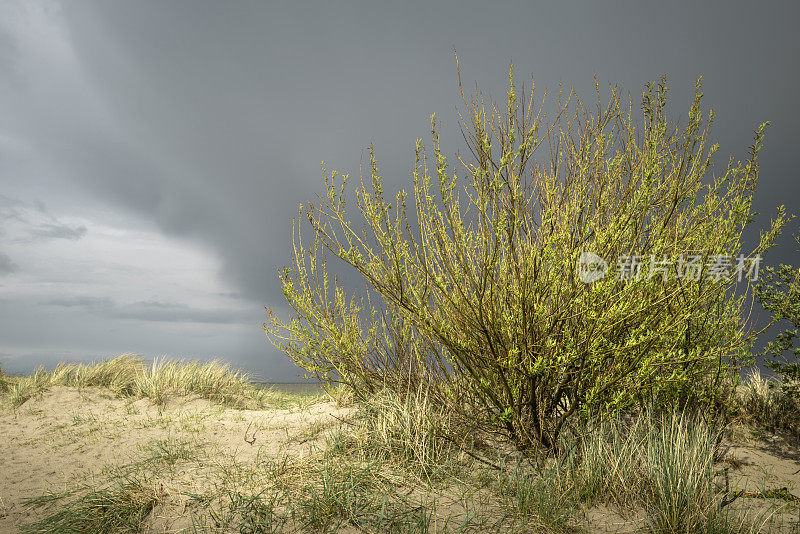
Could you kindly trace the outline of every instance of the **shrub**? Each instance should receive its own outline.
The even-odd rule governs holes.
[[[652,399],[714,408],[723,414],[738,376],[735,370],[749,355],[740,314],[744,297],[731,296],[736,276],[713,272],[719,258],[738,256],[742,229],[752,221],[750,210],[766,123],[759,127],[745,164],[729,162],[725,175],[704,183],[719,145],[708,146],[713,111],[705,121],[700,110],[701,88],[699,79],[685,128],[666,119],[667,81],[647,84],[642,99],[643,125],[635,122],[614,88],[605,106],[597,89],[597,111],[593,113],[571,92],[552,125],[543,125],[543,104],[534,111],[532,83],[528,98],[518,99],[512,66],[504,111],[478,93],[467,105],[460,121],[471,159],[457,158],[467,186],[463,187],[441,150],[435,117],[431,117],[432,153],[417,139],[413,179],[414,210],[407,211],[407,194],[401,189],[392,204],[386,200],[374,149],[370,147],[369,173],[355,192],[355,204],[365,222],[363,230],[351,223],[345,192],[348,176],[322,170],[327,194],[303,210],[313,230],[313,241],[303,242],[299,225],[295,225],[293,266],[281,271],[282,288],[293,314],[286,322],[268,307],[270,319],[264,326],[268,339],[310,374],[327,383],[343,383],[366,395],[385,387],[415,391],[422,381],[430,395],[490,431],[503,433],[523,451],[555,449],[561,431],[577,416],[608,415]],[[603,258],[677,258],[680,254],[699,256],[698,281],[672,276],[638,277],[605,276],[589,284],[580,282],[576,265],[585,251]],[[347,295],[344,286],[329,277],[325,254],[341,259],[365,279],[365,296]],[[782,208],[752,255],[768,249],[786,219]],[[551,149],[544,159],[534,157],[543,144]]]

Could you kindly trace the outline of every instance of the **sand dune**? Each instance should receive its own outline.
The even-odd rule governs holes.
[[[322,396],[287,396],[270,409],[246,410],[227,408],[196,396],[176,396],[159,407],[147,399],[122,398],[105,389],[56,386],[14,408],[3,407],[0,419],[0,532],[13,532],[53,513],[59,505],[77,498],[89,488],[101,487],[110,480],[135,481],[138,494],[150,502],[139,528],[145,532],[220,531],[233,530],[232,507],[218,509],[215,515],[213,499],[234,488],[258,488],[292,476],[292,470],[303,471],[304,459],[325,453],[327,430],[342,427],[351,411]],[[743,430],[740,437],[726,442],[727,454],[728,482],[731,492],[742,489],[786,488],[786,498],[766,500],[743,497],[731,506],[757,508],[769,503],[787,505],[777,531],[791,532],[791,523],[798,513],[797,507],[787,500],[800,495],[800,454],[798,446],[777,435],[757,439]],[[586,511],[582,527],[594,532],[631,532],[643,525],[643,517],[598,505]],[[62,499],[53,499],[51,506],[41,505],[47,496],[56,497],[63,492],[75,492]],[[448,507],[442,504],[437,514],[448,514]],[[359,530],[350,524],[344,530]]]

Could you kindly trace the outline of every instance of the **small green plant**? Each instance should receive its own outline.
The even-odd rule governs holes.
[[[222,530],[233,528],[238,532],[267,533],[285,532],[284,527],[288,519],[287,515],[282,509],[282,497],[277,494],[271,494],[265,491],[254,494],[246,494],[234,489],[230,489],[225,492],[229,504],[224,512],[211,512],[211,517],[217,527]]]
[[[160,440],[153,440],[146,445],[145,449],[148,454],[148,461],[158,464],[162,464],[171,469],[181,460],[187,461],[195,459],[200,448],[198,444],[185,440],[170,436]]]
[[[576,530],[570,521],[576,510],[576,504],[573,488],[565,484],[564,474],[558,465],[547,467],[536,473],[518,464],[514,469],[501,475],[500,494],[505,508],[512,510],[524,523],[535,527],[537,532],[571,532]]]

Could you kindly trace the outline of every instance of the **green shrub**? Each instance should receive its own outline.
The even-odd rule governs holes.
[[[314,234],[311,243],[303,242],[299,225],[295,225],[294,264],[281,272],[282,288],[293,313],[286,322],[269,308],[266,336],[301,368],[327,383],[343,383],[365,396],[386,387],[414,391],[423,382],[430,396],[487,430],[504,433],[521,450],[555,449],[559,434],[578,416],[608,416],[640,403],[656,400],[710,408],[723,415],[733,392],[739,366],[750,357],[740,315],[743,299],[732,296],[736,278],[729,273],[713,279],[710,266],[719,256],[738,257],[742,230],[751,221],[751,206],[766,123],[758,128],[746,163],[729,164],[724,175],[705,184],[718,145],[708,145],[712,112],[703,120],[699,79],[685,128],[666,119],[667,84],[647,84],[642,100],[643,125],[636,123],[614,88],[605,106],[597,90],[597,112],[589,111],[573,93],[560,105],[555,123],[544,126],[542,107],[534,111],[532,85],[528,99],[518,100],[512,67],[504,112],[491,103],[488,111],[480,92],[467,105],[460,121],[471,159],[457,157],[465,187],[440,149],[438,128],[432,116],[432,154],[418,139],[413,174],[414,211],[408,216],[404,189],[389,203],[385,198],[379,168],[371,146],[369,172],[356,190],[355,204],[365,223],[363,229],[351,221],[345,193],[347,176],[323,172],[327,194],[304,210]],[[701,258],[700,281],[658,276],[626,280],[610,275],[588,284],[579,281],[576,264],[585,251],[612,262],[624,255],[659,259],[695,254]],[[343,286],[329,277],[325,254],[344,261],[366,280],[365,296],[347,295]],[[785,220],[783,208],[751,256],[768,249]],[[534,158],[542,144],[551,148],[544,158]]]
[[[794,346],[800,331],[800,268],[795,269],[791,266],[781,264],[777,271],[771,267],[766,267],[754,287],[754,292],[764,309],[772,312],[773,316],[768,327],[780,321],[791,323],[791,327],[779,333],[774,341],[768,343],[762,355],[769,356],[765,364],[780,376],[783,391],[796,399],[800,399],[800,346]],[[793,356],[793,361],[788,362],[781,357],[785,351],[790,351]],[[800,233],[794,237],[800,246]]]

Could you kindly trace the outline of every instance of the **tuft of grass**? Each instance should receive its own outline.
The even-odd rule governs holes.
[[[714,482],[716,474],[714,466],[717,453],[717,433],[709,428],[699,417],[676,411],[658,413],[646,410],[638,416],[588,424],[573,436],[575,443],[559,461],[565,472],[564,477],[572,481],[577,499],[590,506],[601,500],[615,504],[622,509],[631,511],[643,508],[648,530],[655,533],[687,532],[746,533],[759,531],[770,517],[767,510],[760,514],[745,516],[723,506]],[[547,479],[559,480],[552,473]]]
[[[748,423],[771,432],[779,430],[787,430],[797,432],[800,428],[800,402],[785,392],[778,381],[774,379],[762,377],[758,368],[752,368],[748,374],[743,384],[737,392],[737,399],[740,409],[742,418]]]
[[[380,476],[380,463],[353,464],[349,463],[339,464],[329,459],[317,466],[314,473],[304,481],[292,503],[291,514],[300,527],[300,531],[312,530],[323,531],[349,526],[381,532],[413,531],[426,531],[431,519],[428,510],[422,505],[414,506],[399,495],[396,489]]]
[[[758,534],[764,532],[774,532],[773,528],[772,520],[774,516],[774,510],[766,509],[760,511],[756,510],[748,512],[741,512],[735,511],[729,508],[722,508],[717,504],[711,508],[708,519],[702,526],[702,532],[710,534]]]
[[[249,375],[237,370],[232,370],[229,365],[215,360],[210,362],[163,360],[155,360],[150,368],[139,374],[136,386],[138,396],[150,398],[155,404],[162,404],[171,394],[188,394],[192,393],[227,406],[241,408],[261,406],[266,396],[264,390],[253,384]]]
[[[146,461],[160,465],[164,465],[171,469],[181,460],[188,461],[196,459],[197,455],[200,450],[201,446],[196,443],[170,436],[160,440],[153,440],[143,447],[148,455]]]
[[[384,390],[360,403],[348,427],[329,436],[329,451],[341,453],[357,453],[362,459],[386,462],[400,469],[409,469],[430,478],[435,477],[448,467],[458,452],[453,440],[444,437],[458,435],[454,421],[444,412],[430,402],[426,394],[422,390],[402,396],[390,390]]]
[[[43,368],[39,368],[31,375],[19,378],[11,385],[8,391],[8,402],[14,407],[21,405],[30,398],[40,394],[51,387],[51,373],[47,372]]]
[[[141,532],[144,521],[159,501],[159,497],[152,486],[137,480],[127,479],[117,479],[110,486],[100,489],[90,489],[43,519],[23,526],[21,531],[29,533],[104,533]],[[49,506],[69,495],[63,494],[54,494],[43,497],[28,500],[24,503],[33,507]]]
[[[112,359],[87,365],[81,364],[70,364],[60,363],[50,374],[51,385],[71,386],[80,388],[95,387],[104,387],[120,395],[132,395],[136,393],[137,387],[136,383],[142,369],[142,361],[129,353]]]
[[[12,406],[19,406],[29,399],[42,393],[55,386],[66,386],[82,388],[91,387],[105,387],[120,395],[126,396],[135,395],[137,391],[136,382],[143,369],[143,364],[141,360],[129,354],[125,354],[112,359],[88,365],[60,363],[51,372],[41,367],[35,370],[33,374],[19,378],[10,389],[9,401]]]
[[[640,484],[637,478],[638,465],[641,460],[641,444],[644,437],[644,417],[629,419],[618,417],[613,419],[596,422],[589,422],[574,436],[570,438],[564,437],[560,448],[565,451],[562,462],[572,481],[577,499],[590,506],[600,502],[611,503],[623,508],[629,508],[635,505],[638,493],[637,488]]]
[[[536,532],[575,532],[574,525],[570,524],[576,509],[576,503],[574,488],[569,482],[560,466],[554,463],[536,472],[523,468],[520,463],[510,472],[500,473],[500,494],[504,509],[512,510],[523,522],[534,528]]]
[[[647,516],[654,532],[696,532],[707,528],[714,503],[714,463],[716,436],[704,425],[684,414],[673,413],[667,416],[646,415],[641,460],[642,484]]]
[[[264,403],[268,404],[270,408],[296,410],[304,410],[316,403],[322,400],[336,400],[323,390],[316,391],[288,392],[272,385],[255,384],[260,391],[260,395]]]
[[[281,532],[288,521],[287,515],[282,508],[282,499],[281,495],[264,491],[249,494],[236,489],[226,489],[225,494],[228,504],[226,509],[216,512],[212,510],[209,513],[216,529],[224,531],[271,533]]]
[[[326,455],[302,459],[284,457],[280,460],[269,459],[256,465],[233,465],[224,467],[212,481],[216,489],[210,493],[191,496],[206,509],[211,521],[209,525],[213,531],[262,532],[290,531],[295,532],[328,532],[350,527],[367,532],[427,532],[432,516],[432,508],[412,497],[386,475],[386,463],[350,461]]]

